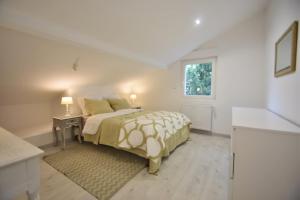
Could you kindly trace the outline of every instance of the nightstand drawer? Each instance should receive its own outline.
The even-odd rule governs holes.
[[[71,125],[80,124],[81,123],[81,119],[79,118],[73,118],[71,119],[66,119],[65,122],[67,125]]]

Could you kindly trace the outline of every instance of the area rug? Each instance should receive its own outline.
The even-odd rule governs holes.
[[[109,199],[124,185],[146,166],[146,160],[142,158],[124,151],[115,149],[104,145],[94,145],[85,143],[83,144],[77,144],[67,149],[45,157],[43,158],[46,162],[69,178],[71,180],[79,185],[99,200],[105,200]]]

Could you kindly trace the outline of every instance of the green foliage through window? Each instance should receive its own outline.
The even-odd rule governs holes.
[[[185,95],[190,96],[200,96],[198,95],[204,96],[208,96],[212,95],[212,63],[201,63],[199,64],[191,64],[185,65]]]

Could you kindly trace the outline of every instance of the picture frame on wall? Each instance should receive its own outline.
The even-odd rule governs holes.
[[[275,77],[279,77],[296,71],[297,46],[298,28],[298,21],[294,21],[292,24],[286,31],[278,40],[275,45],[275,68],[274,73]]]

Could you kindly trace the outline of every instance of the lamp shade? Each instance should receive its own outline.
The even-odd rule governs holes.
[[[72,97],[62,97],[61,102],[61,104],[65,104],[70,105],[68,104],[73,104],[73,100]]]
[[[131,100],[135,100],[137,97],[137,95],[135,94],[131,94],[130,97]]]

